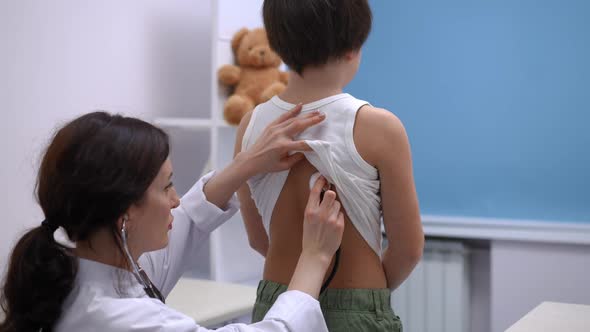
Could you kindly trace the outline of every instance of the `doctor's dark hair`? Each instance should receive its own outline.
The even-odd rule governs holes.
[[[94,112],[80,117],[70,122],[57,132],[48,147],[41,162],[36,185],[37,197],[46,219],[52,226],[42,225],[27,232],[17,243],[11,255],[0,303],[6,317],[0,324],[0,332],[25,331],[52,331],[61,314],[64,301],[73,288],[78,266],[77,259],[70,250],[54,241],[52,228],[62,226],[73,241],[84,241],[101,228],[109,230],[122,253],[120,234],[116,224],[118,220],[132,204],[139,203],[170,153],[168,136],[160,129],[138,119],[109,114],[104,112]]]
[[[344,56],[347,52],[360,50],[370,33],[372,22],[372,13],[367,0],[265,0],[263,4],[263,17],[265,27],[271,48],[279,54],[285,64],[292,70],[302,75],[304,69],[309,66],[320,66],[331,60]]]

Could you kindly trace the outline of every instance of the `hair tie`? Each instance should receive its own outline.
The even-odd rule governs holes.
[[[57,230],[59,226],[56,225],[50,222],[46,219],[41,222],[41,226],[47,227],[52,233],[56,231]]]
[[[46,219],[41,222],[41,227],[45,227],[51,231],[54,241],[64,247],[71,249],[76,249],[76,243],[72,240],[69,237],[66,230],[61,226],[56,225]]]

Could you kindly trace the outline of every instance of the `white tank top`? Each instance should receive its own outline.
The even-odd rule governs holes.
[[[295,140],[305,140],[314,151],[304,152],[306,158],[336,189],[340,200],[352,223],[371,248],[381,258],[381,208],[380,183],[377,169],[362,159],[355,147],[353,136],[353,130],[357,111],[363,106],[369,104],[365,101],[359,100],[346,93],[342,93],[303,105],[302,113],[318,110],[326,114],[326,119],[321,123],[301,133]],[[263,174],[251,178],[248,182],[256,207],[262,218],[266,232],[269,233],[271,217],[276,203],[289,174],[289,170],[280,172]],[[247,150],[258,138],[269,124],[282,114],[296,106],[286,102],[276,96],[267,102],[259,105],[254,110],[242,140],[242,150]]]

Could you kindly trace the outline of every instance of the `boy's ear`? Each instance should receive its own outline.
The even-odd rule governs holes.
[[[351,61],[355,59],[359,56],[360,56],[360,50],[352,50],[354,51],[350,51],[345,54],[344,57],[346,61]]]

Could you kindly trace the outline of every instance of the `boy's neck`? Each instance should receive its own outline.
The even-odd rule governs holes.
[[[300,102],[306,104],[312,102],[334,95],[342,93],[343,88],[347,82],[343,82],[344,80],[343,74],[334,68],[327,66],[325,67],[305,69],[303,77],[292,70],[289,73],[289,80],[285,91],[278,96],[282,99],[287,102],[295,104]]]

